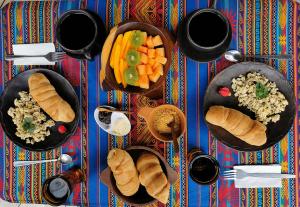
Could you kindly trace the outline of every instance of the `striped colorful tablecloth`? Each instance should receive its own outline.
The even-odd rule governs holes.
[[[56,70],[67,78],[75,88],[81,103],[81,119],[76,134],[60,148],[42,153],[35,153],[24,150],[16,146],[6,137],[1,128],[0,137],[0,195],[3,199],[11,202],[34,203],[42,203],[41,186],[45,179],[71,167],[52,164],[40,165],[16,169],[11,166],[14,159],[48,159],[56,157],[63,152],[71,152],[75,158],[75,164],[80,165],[87,176],[87,181],[77,186],[67,204],[86,206],[127,206],[111,193],[99,180],[99,174],[106,166],[107,151],[113,147],[124,148],[131,145],[147,145],[159,151],[178,172],[179,179],[171,188],[170,201],[167,206],[226,206],[230,207],[245,206],[299,206],[299,161],[298,130],[299,126],[298,108],[294,125],[290,132],[281,142],[270,148],[263,151],[250,153],[234,151],[212,138],[204,123],[202,107],[205,90],[213,75],[230,65],[223,57],[208,64],[201,64],[187,58],[175,46],[171,67],[164,86],[162,99],[150,102],[144,97],[122,93],[117,91],[104,92],[99,89],[99,80],[100,60],[98,55],[93,62],[80,61],[70,58],[48,69]],[[60,15],[70,9],[86,8],[98,13],[109,28],[126,19],[133,18],[168,28],[171,32],[175,32],[179,21],[187,14],[196,9],[207,7],[208,1],[202,0],[68,0],[54,1],[14,2],[9,4],[0,11],[0,83],[2,90],[6,82],[20,72],[33,68],[33,66],[14,66],[9,62],[4,61],[5,54],[12,53],[12,44],[23,43],[54,42],[58,48],[55,38],[55,24]],[[231,21],[233,32],[233,39],[230,47],[249,54],[274,54],[287,53],[294,54],[294,59],[289,61],[267,61],[266,63],[283,73],[293,86],[298,104],[299,72],[299,64],[300,6],[286,0],[219,0],[217,6]],[[127,137],[117,137],[109,136],[98,128],[93,118],[93,111],[98,104],[109,104],[119,106],[126,110],[137,111],[139,107],[147,103],[155,105],[163,103],[171,103],[182,109],[187,116],[188,128],[180,144],[180,155],[176,156],[171,145],[162,143],[152,138],[143,121],[134,114],[130,117],[133,131]],[[282,189],[234,189],[234,182],[225,182],[221,179],[212,186],[198,186],[189,178],[187,170],[187,151],[194,147],[199,147],[204,151],[217,157],[223,170],[239,163],[246,164],[281,163],[283,172],[297,174],[296,180],[284,180]],[[162,206],[158,203],[152,206]]]

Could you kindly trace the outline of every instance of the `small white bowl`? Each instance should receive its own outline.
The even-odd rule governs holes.
[[[118,112],[112,112],[111,117],[111,123],[107,125],[99,120],[99,111],[97,107],[94,112],[94,118],[99,127],[109,134],[116,136],[123,136],[127,135],[130,131],[131,130],[131,126],[130,122],[128,118],[124,113]],[[116,133],[113,129],[114,123],[115,125],[118,120],[123,120],[126,125],[126,131],[125,131],[121,134]],[[115,110],[115,108],[110,106],[104,105],[103,105],[99,107],[101,107],[108,108],[112,110]]]

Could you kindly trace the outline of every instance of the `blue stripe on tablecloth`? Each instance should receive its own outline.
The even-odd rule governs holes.
[[[205,124],[201,126],[200,123],[204,123],[203,115],[203,111],[198,109],[201,109],[204,96],[207,85],[207,63],[198,63],[188,58],[186,59],[187,69],[187,100],[189,101],[187,113],[188,124],[189,128],[188,133],[188,148],[189,150],[194,147],[200,147],[204,152],[208,153],[208,132],[207,128]],[[188,179],[189,206],[209,206],[209,186],[201,186],[192,181],[190,177]],[[208,2],[202,1],[186,1],[186,13],[187,15],[196,9],[201,8],[205,8],[208,6]],[[196,137],[199,131],[200,129],[200,137]],[[197,94],[194,94],[196,90]],[[200,100],[200,106],[198,105]]]
[[[88,101],[89,99],[88,106],[88,127],[87,125],[88,133],[88,164],[89,168],[87,177],[89,177],[88,184],[88,201],[90,206],[96,205],[98,203],[99,191],[99,172],[98,172],[100,147],[99,142],[98,126],[94,119],[94,111],[98,104],[98,99],[99,81],[98,77],[99,73],[99,56],[97,56],[94,61],[89,61],[88,66],[89,70],[88,71]],[[92,11],[97,12],[96,5],[97,1],[87,1],[87,9]]]
[[[4,43],[3,32],[0,32],[0,44],[1,52],[0,56],[1,72],[3,72],[4,64],[4,49],[3,45]],[[0,147],[0,160],[3,160],[3,168],[0,171],[0,178],[2,179],[5,177],[3,176],[5,173],[5,168],[4,166],[6,166],[5,159],[6,156],[5,153],[4,147]],[[3,13],[1,8],[0,11],[0,31],[3,31]],[[4,77],[2,74],[2,78],[0,88],[1,93],[4,87]],[[5,198],[5,192],[4,190],[0,196],[2,199]],[[5,136],[3,136],[3,145],[5,145]],[[2,180],[2,185],[5,186],[5,180],[6,179]],[[4,134],[4,132],[1,133]]]
[[[108,134],[102,130],[98,130],[99,141],[100,157],[99,161],[100,167],[100,172],[106,168],[107,167],[106,160],[107,155],[108,151]],[[99,189],[100,193],[99,194],[99,199],[101,200],[101,204],[104,206],[108,206],[108,188],[101,182],[100,181]],[[107,93],[103,91],[100,89],[98,93],[99,99],[97,100],[99,105],[102,105],[107,104]],[[100,2],[98,6],[99,7],[99,11],[106,11],[106,4],[101,1]],[[100,12],[100,15],[104,23],[105,21],[106,23],[106,12]]]

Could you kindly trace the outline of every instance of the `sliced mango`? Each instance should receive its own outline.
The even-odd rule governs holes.
[[[113,64],[114,68],[114,74],[117,82],[119,85],[122,81],[121,75],[120,72],[120,66],[119,64],[120,60],[120,56],[121,48],[120,44],[117,44],[115,51],[114,59],[112,60],[114,60]]]
[[[127,84],[125,80],[124,73],[128,66],[126,61],[124,59],[120,59],[120,69],[121,81],[124,88],[128,87],[127,86]]]
[[[123,34],[119,34],[115,41],[110,57],[110,64],[111,68],[114,68],[114,61],[116,50],[116,46],[119,44],[121,44],[123,38]]]
[[[121,47],[121,57],[123,58],[127,52],[126,51],[125,49],[129,43],[130,46],[130,40],[132,36],[133,32],[134,31],[129,31],[125,33],[122,40]]]

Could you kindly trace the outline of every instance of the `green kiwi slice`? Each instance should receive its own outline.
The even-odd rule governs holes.
[[[140,53],[138,51],[131,49],[127,52],[126,56],[126,60],[128,64],[128,65],[133,66],[138,65],[140,62]]]
[[[142,45],[145,41],[145,37],[141,31],[139,30],[138,30],[134,32],[132,36],[131,42],[133,47],[137,47],[136,48]]]
[[[124,71],[124,75],[126,83],[130,85],[136,86],[139,78],[137,70],[136,71],[135,67],[132,66],[130,67],[126,70]]]

